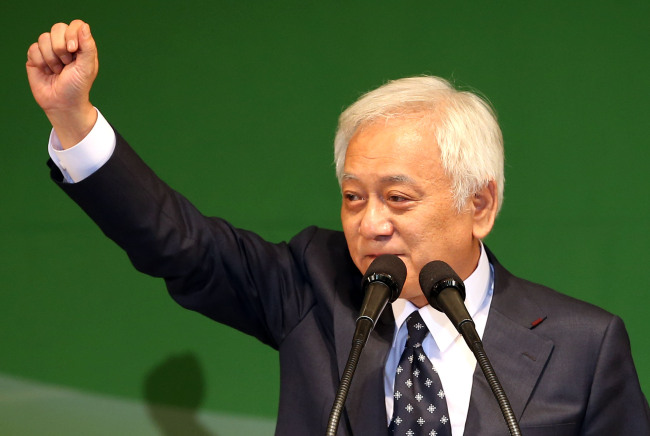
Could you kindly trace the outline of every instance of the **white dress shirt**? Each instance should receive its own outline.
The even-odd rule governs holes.
[[[463,436],[469,405],[474,370],[477,362],[473,354],[447,316],[428,305],[418,309],[430,332],[423,342],[423,350],[437,370],[445,393],[452,430],[452,436]],[[486,252],[481,243],[481,254],[477,268],[464,282],[466,290],[466,306],[475,323],[478,334],[482,337],[485,327],[493,291],[493,270],[488,260]],[[385,399],[387,419],[389,425],[393,412],[393,398],[396,369],[407,340],[406,318],[418,307],[403,299],[398,299],[392,305],[396,326],[396,334],[385,366],[384,379]]]
[[[52,130],[49,140],[48,151],[51,159],[58,167],[61,171],[66,182],[71,183],[76,183],[81,181],[99,169],[111,156],[115,148],[116,142],[115,132],[99,111],[97,110],[98,118],[92,130],[81,142],[66,150],[63,149],[56,133]]]

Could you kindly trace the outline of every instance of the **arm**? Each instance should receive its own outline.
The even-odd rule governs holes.
[[[256,337],[267,344],[278,347],[283,338],[313,305],[313,296],[308,291],[309,285],[301,268],[304,246],[310,242],[308,233],[299,244],[271,244],[254,233],[236,229],[223,220],[204,216],[184,197],[164,183],[118,134],[115,151],[105,165],[79,183],[62,183],[58,168],[52,166],[52,177],[100,228],[105,235],[124,249],[136,269],[151,276],[164,278],[171,296],[182,306]]]
[[[582,429],[580,435],[593,436],[608,434],[643,435],[650,435],[650,413],[647,400],[641,390],[631,354],[629,339],[622,321],[619,317],[613,317],[603,339],[595,370],[591,391],[588,402]]]
[[[311,305],[310,297],[302,292],[307,286],[291,251],[286,244],[269,244],[254,234],[234,229],[222,220],[204,217],[193,205],[158,178],[118,134],[116,147],[103,166],[75,183],[64,183],[60,168],[52,167],[52,177],[62,188],[97,223],[104,233],[126,251],[134,266],[142,272],[165,279],[170,293],[181,305],[239,329],[277,347],[283,336]],[[77,143],[86,137],[96,123],[97,112],[89,101],[89,92],[97,73],[97,52],[88,25],[77,19],[68,25],[58,24],[31,46],[28,53],[27,72],[34,97],[51,121],[62,148],[66,151],[80,150]]]

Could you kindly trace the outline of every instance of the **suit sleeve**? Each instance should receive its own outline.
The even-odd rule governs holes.
[[[54,164],[50,163],[52,177],[60,186],[98,225],[105,234],[125,250],[136,269],[147,274],[165,279],[170,294],[182,306],[199,312],[219,322],[232,326],[277,348],[285,334],[301,319],[312,304],[309,285],[301,268],[301,256],[309,240],[308,230],[292,244],[270,244],[253,233],[236,229],[223,220],[203,216],[188,200],[161,181],[147,165],[141,160],[120,135],[116,133],[117,141],[115,151],[106,164],[89,177],[76,184],[63,183],[62,176]]]
[[[622,321],[619,317],[613,317],[604,336],[596,364],[593,381],[581,434],[586,436],[613,435],[627,435],[650,436],[650,413],[647,400],[641,390],[631,353],[629,339]]]

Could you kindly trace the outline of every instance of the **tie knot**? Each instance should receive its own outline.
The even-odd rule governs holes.
[[[419,312],[415,311],[407,318],[407,333],[408,331],[407,347],[416,347],[421,346],[422,343],[429,331],[426,325],[423,321]]]

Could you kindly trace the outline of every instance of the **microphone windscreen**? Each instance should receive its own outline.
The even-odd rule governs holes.
[[[384,254],[375,258],[368,268],[362,280],[362,287],[365,289],[369,283],[379,281],[385,283],[391,290],[391,294],[390,303],[399,297],[407,275],[407,270],[405,264],[398,256],[390,254]]]
[[[422,269],[419,276],[419,280],[422,291],[429,302],[437,308],[437,304],[431,303],[436,299],[440,292],[446,288],[452,287],[458,290],[463,300],[465,299],[465,288],[463,282],[454,270],[444,261],[436,260],[426,264]]]

